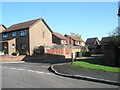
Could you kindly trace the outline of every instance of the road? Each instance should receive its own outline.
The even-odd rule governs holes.
[[[45,63],[41,62],[43,63],[3,63],[1,67],[0,65],[0,68],[2,68],[2,88],[118,88],[117,86],[105,84],[88,81],[75,79],[74,79],[60,76],[56,75],[48,70],[48,69],[51,64],[52,63]]]

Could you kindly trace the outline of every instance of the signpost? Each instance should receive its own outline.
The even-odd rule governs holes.
[[[73,63],[75,58],[75,53],[71,53],[72,61]]]

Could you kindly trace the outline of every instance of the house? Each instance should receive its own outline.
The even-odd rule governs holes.
[[[2,24],[0,24],[0,40],[1,42],[2,38],[2,33],[1,32],[7,28]],[[0,50],[2,53],[2,43],[0,42]]]
[[[63,35],[67,38],[67,45],[70,46],[85,46],[85,45],[84,41],[79,39],[72,35],[68,35],[67,34]]]
[[[102,37],[101,41],[101,45],[102,49],[104,49],[104,45],[106,45],[110,44],[111,40],[112,40],[111,37]]]
[[[88,38],[85,43],[88,47],[88,49],[89,49],[91,53],[96,53],[100,50],[97,49],[101,49],[101,45],[100,42],[97,37],[93,38]]]
[[[0,32],[1,32],[7,28],[2,24],[0,24]]]
[[[59,33],[55,32],[53,32],[52,36],[52,40],[53,44],[56,44],[59,45],[57,44],[62,45],[66,45],[67,43],[67,38]]]
[[[5,53],[10,55],[11,54],[16,51],[19,51],[19,54],[26,54],[27,51],[31,56],[33,53],[33,51],[36,47],[41,46],[51,46],[52,44],[52,31],[43,18],[38,18],[40,19],[37,19],[21,23],[15,24],[2,31],[2,39],[3,37],[2,43],[3,49]]]
[[[6,29],[6,27],[2,24],[0,24],[0,40],[2,40],[2,31]]]

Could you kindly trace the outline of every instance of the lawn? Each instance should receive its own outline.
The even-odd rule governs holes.
[[[82,68],[85,68],[95,70],[101,70],[111,72],[120,72],[120,68],[113,67],[105,66],[101,65],[93,64],[86,62],[78,61],[74,61],[76,62],[72,62],[71,65]]]
[[[85,59],[77,59],[77,61],[81,61],[91,63],[92,64],[105,65],[105,60],[103,56],[102,57],[98,57]]]

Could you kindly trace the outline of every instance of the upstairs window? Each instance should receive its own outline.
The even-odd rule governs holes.
[[[20,36],[26,36],[27,35],[27,31],[25,30],[21,30],[20,32]]]
[[[4,35],[3,33],[3,38],[7,38],[8,36],[8,34],[6,32]]]
[[[12,36],[15,37],[16,37],[16,32],[12,32]]]
[[[43,39],[45,36],[45,34],[43,30]]]

